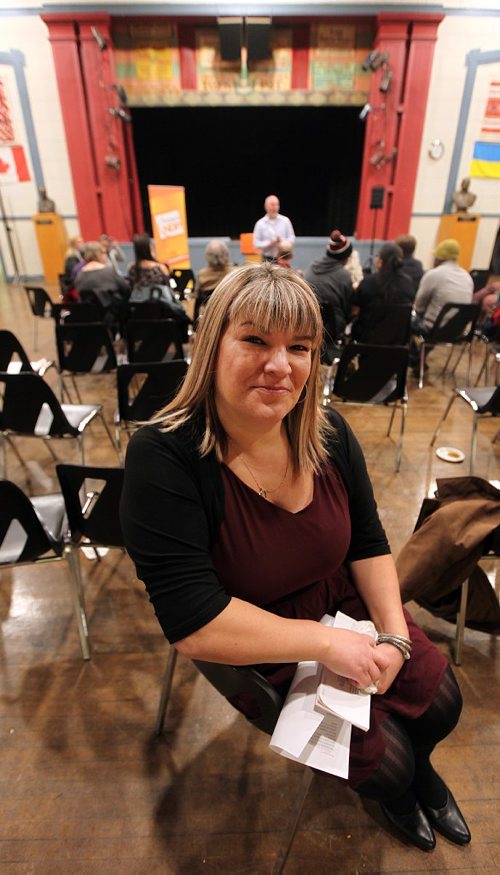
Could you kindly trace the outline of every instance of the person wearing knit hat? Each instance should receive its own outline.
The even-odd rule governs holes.
[[[460,254],[460,246],[458,241],[453,238],[448,238],[440,242],[434,251],[434,257],[436,262],[440,263],[448,261],[456,261]]]
[[[352,246],[348,238],[338,230],[333,230],[330,235],[327,244],[325,255],[313,261],[304,273],[304,277],[311,286],[319,300],[323,318],[325,333],[325,343],[328,356],[328,350],[343,333],[347,325],[351,320],[351,305],[353,290],[351,275],[345,266],[352,252]]]

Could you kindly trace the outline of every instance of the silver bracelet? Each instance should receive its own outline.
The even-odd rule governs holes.
[[[388,643],[397,648],[400,652],[405,660],[409,660],[411,655],[411,650],[412,644],[411,640],[403,636],[389,633],[378,633],[377,637],[376,644]]]

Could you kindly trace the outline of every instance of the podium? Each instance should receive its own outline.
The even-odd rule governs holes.
[[[67,248],[67,235],[63,221],[57,213],[52,212],[36,213],[33,219],[40,255],[42,261],[45,280],[49,282],[57,282],[59,274],[64,272],[64,255]]]
[[[471,269],[474,250],[478,230],[480,215],[464,212],[458,212],[451,214],[443,214],[439,227],[437,243],[450,238],[456,239],[460,245],[460,255],[458,259],[459,265],[467,271]]]

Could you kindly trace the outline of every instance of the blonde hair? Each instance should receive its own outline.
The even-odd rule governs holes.
[[[161,425],[163,431],[173,431],[198,415],[204,418],[204,430],[200,444],[200,454],[205,457],[213,448],[222,456],[227,448],[227,436],[218,417],[215,398],[215,379],[220,342],[229,323],[251,320],[265,334],[275,330],[312,336],[311,369],[305,385],[305,395],[288,414],[285,419],[295,469],[317,471],[326,458],[325,439],[332,430],[319,403],[319,369],[323,330],[319,304],[311,288],[295,271],[266,263],[245,265],[234,270],[221,281],[211,296],[196,336],[191,364],[180,388],[174,399],[155,415],[153,421]]]
[[[230,256],[229,250],[227,246],[223,241],[213,240],[208,243],[205,250],[205,255],[207,263],[210,267],[222,269],[229,264]]]
[[[97,261],[99,260],[98,256],[104,254],[105,254],[105,250],[102,245],[102,244],[96,241],[92,241],[85,244],[83,257],[85,262],[88,263],[95,260]]]

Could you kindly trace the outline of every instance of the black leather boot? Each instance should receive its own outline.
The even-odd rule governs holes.
[[[446,787],[447,793],[447,800],[443,807],[436,809],[426,805],[422,806],[429,821],[441,834],[451,841],[457,844],[462,845],[468,844],[471,840],[471,834],[466,822],[450,790]]]
[[[434,849],[436,843],[434,834],[427,818],[424,812],[417,801],[415,807],[411,813],[407,814],[396,814],[392,812],[382,803],[380,803],[382,810],[392,825],[401,833],[405,836],[407,840],[420,849],[426,851],[430,851]]]

